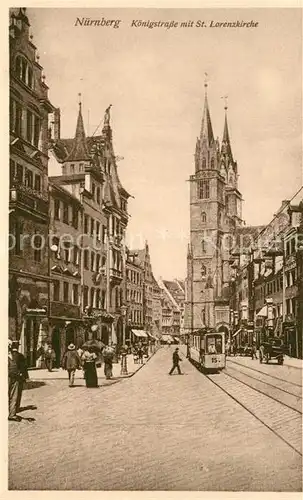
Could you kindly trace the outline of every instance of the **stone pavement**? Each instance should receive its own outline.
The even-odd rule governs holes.
[[[231,491],[301,491],[301,457],[260,422],[195,369],[187,360],[183,358],[182,367],[185,374],[169,376],[172,349],[163,348],[133,377],[121,380],[115,385],[93,389],[82,387],[69,388],[63,380],[50,380],[40,387],[24,392],[23,406],[36,404],[37,409],[25,411],[21,415],[34,417],[36,422],[9,423],[9,488],[33,490],[188,490]]]
[[[29,370],[29,374],[30,380],[36,381],[47,380],[58,380],[62,379],[67,380],[68,378],[67,372],[61,368],[59,369],[54,369],[50,372],[46,369],[35,369]],[[139,370],[142,366],[142,364],[134,363],[134,359],[132,355],[127,355],[127,361],[128,375],[121,375],[121,361],[113,364],[113,379],[118,379],[127,377],[131,376]],[[104,363],[102,366],[97,368],[98,381],[99,380],[101,384],[104,379],[105,381],[104,368]],[[79,381],[83,380],[83,370],[77,370],[75,374],[75,380]],[[151,358],[144,358],[144,364]]]

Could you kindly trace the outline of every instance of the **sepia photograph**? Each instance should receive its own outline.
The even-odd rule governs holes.
[[[298,8],[186,8],[34,7],[7,8],[9,107],[7,125],[9,145],[8,205],[8,334],[5,339],[8,351],[8,404],[5,417],[8,427],[8,490],[17,491],[126,492],[220,492],[302,492],[303,243],[302,120],[302,10]]]

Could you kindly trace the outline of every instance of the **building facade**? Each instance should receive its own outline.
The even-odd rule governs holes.
[[[30,24],[25,9],[11,9],[10,14],[9,41],[10,75],[10,169],[9,222],[10,243],[9,260],[9,337],[20,340],[29,367],[35,366],[38,362],[38,348],[43,338],[48,337],[48,323],[50,283],[49,279],[48,226],[49,201],[48,196],[48,115],[54,110],[48,98],[48,88],[32,37],[29,33]]]
[[[121,308],[126,300],[124,288],[125,276],[125,232],[128,221],[127,202],[129,195],[120,182],[112,140],[112,130],[110,124],[110,106],[105,112],[102,135],[86,138],[80,102],[74,139],[62,139],[60,135],[60,114],[58,108],[54,113],[50,136],[50,152],[53,162],[61,165],[62,175],[51,178],[52,182],[59,186],[78,199],[82,208],[82,216],[77,243],[81,272],[81,280],[80,303],[85,335],[90,337],[94,336],[106,343],[122,344],[123,330],[123,316]],[[92,325],[97,325],[96,333],[92,334],[91,329]]]

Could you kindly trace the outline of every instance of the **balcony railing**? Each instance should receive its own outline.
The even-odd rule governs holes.
[[[26,207],[44,214],[48,214],[49,205],[47,198],[39,192],[34,190],[21,184],[18,185],[10,188],[10,204],[14,203],[23,205]]]

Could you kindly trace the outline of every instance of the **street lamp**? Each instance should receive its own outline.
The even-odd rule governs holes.
[[[123,319],[123,335],[122,339],[121,360],[121,369],[120,374],[123,375],[128,375],[127,364],[127,356],[126,339],[125,341],[126,333],[126,322],[127,306],[123,305],[121,307],[121,311]]]

